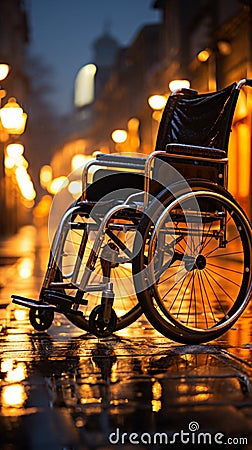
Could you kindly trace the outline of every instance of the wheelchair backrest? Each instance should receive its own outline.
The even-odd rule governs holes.
[[[156,144],[156,150],[165,150],[167,144],[175,143],[215,148],[225,150],[227,155],[229,137],[235,108],[239,92],[237,88],[237,83],[233,84],[219,91],[205,94],[199,94],[195,91],[190,89],[182,89],[170,95],[164,110],[160,124]]]

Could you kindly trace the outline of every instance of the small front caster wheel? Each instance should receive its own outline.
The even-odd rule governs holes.
[[[104,321],[104,310],[105,306],[103,304],[95,307],[91,312],[89,318],[89,322],[90,330],[92,333],[98,337],[106,337],[112,334],[115,330],[117,321],[117,317],[115,312],[112,308],[111,310],[111,314],[110,319],[108,323]]]
[[[44,331],[48,329],[51,325],[53,321],[54,317],[54,312],[52,308],[37,308],[39,309],[34,308],[30,308],[29,315],[30,322],[34,329],[38,331]]]

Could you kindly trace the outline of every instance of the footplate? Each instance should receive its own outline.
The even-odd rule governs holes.
[[[45,309],[47,308],[56,309],[56,307],[46,302],[39,301],[37,300],[31,299],[17,295],[12,295],[11,298],[13,299],[12,302],[21,306],[32,308],[41,309],[39,308]]]
[[[75,297],[61,293],[57,291],[55,291],[45,290],[43,295],[44,295],[45,300],[55,305],[60,306],[67,309],[71,309],[72,306],[76,301]],[[88,301],[84,299],[81,299],[78,303],[81,305],[87,305]]]
[[[30,308],[41,309],[41,310],[50,309],[63,314],[68,313],[70,313],[77,316],[83,316],[83,311],[73,310],[70,307],[70,298],[64,300],[68,302],[67,306],[68,306],[66,309],[66,303],[64,304],[65,308],[58,304],[49,304],[48,302],[31,299],[17,295],[13,295],[11,296],[13,304],[18,304],[18,305]],[[57,299],[59,303],[59,295]],[[54,297],[54,300],[56,300],[56,297]],[[52,300],[52,297],[49,299]]]

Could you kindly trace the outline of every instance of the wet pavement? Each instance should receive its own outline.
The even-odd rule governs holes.
[[[24,227],[18,235],[0,243],[0,368],[0,450],[51,450],[120,449],[137,448],[141,449],[182,448],[241,448],[252,449],[252,311],[250,306],[231,330],[220,338],[207,344],[190,346],[177,344],[157,333],[143,317],[129,327],[108,338],[99,340],[74,326],[62,315],[56,314],[53,324],[47,332],[36,332],[30,325],[27,310],[9,302],[12,293],[34,298],[38,294],[46,266],[48,254],[47,234],[46,229],[37,230],[32,227]]]

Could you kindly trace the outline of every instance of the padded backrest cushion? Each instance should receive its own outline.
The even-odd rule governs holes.
[[[236,83],[233,84],[222,90],[212,93],[202,94],[198,94],[193,91],[191,95],[187,93],[178,93],[170,96],[167,102],[161,121],[157,138],[156,146],[156,150],[165,150],[167,144],[175,143],[211,147],[227,150],[230,131],[234,111],[239,92],[236,88]]]

